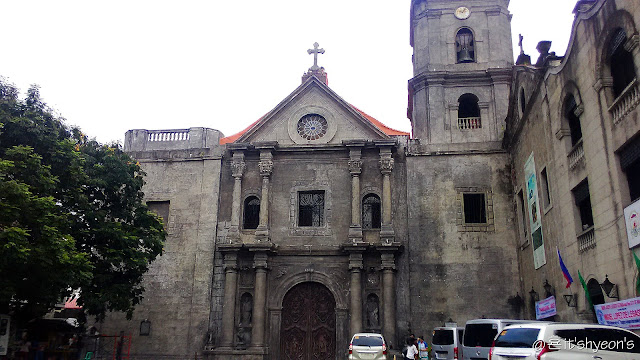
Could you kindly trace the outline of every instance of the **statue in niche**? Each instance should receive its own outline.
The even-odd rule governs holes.
[[[367,314],[367,327],[371,328],[375,328],[379,327],[379,305],[377,296],[371,293],[367,298],[366,310]]]
[[[253,307],[251,295],[247,294],[244,294],[241,299],[240,310],[240,325],[250,325],[252,320],[252,305]]]

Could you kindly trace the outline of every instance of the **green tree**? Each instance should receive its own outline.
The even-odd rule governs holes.
[[[143,293],[142,278],[150,263],[161,253],[165,234],[161,221],[143,202],[143,173],[139,165],[116,145],[103,145],[86,138],[79,129],[67,127],[62,119],[42,101],[37,87],[31,86],[24,99],[20,99],[16,88],[0,77],[0,312],[11,312],[20,318],[30,318],[44,314],[73,289],[81,289],[80,303],[87,314],[103,318],[107,311],[124,311],[130,317],[134,308],[141,300]]]

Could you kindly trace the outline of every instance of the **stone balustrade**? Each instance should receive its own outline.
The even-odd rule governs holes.
[[[577,144],[571,150],[568,155],[569,161],[569,168],[572,170],[577,167],[580,163],[584,161],[584,156],[583,141],[579,140]]]
[[[610,111],[613,117],[613,121],[614,125],[619,124],[625,117],[628,114],[637,107],[640,102],[640,85],[636,77],[625,89],[622,93],[613,103],[609,108],[609,113]]]
[[[208,128],[196,127],[197,128],[162,130],[143,130],[145,129],[129,130],[125,135],[124,150],[128,152],[135,151],[166,150],[200,149],[207,148],[212,148],[219,145],[220,140],[224,135],[218,130]]]
[[[596,248],[596,243],[595,232],[593,226],[586,230],[577,237],[578,243],[578,250],[580,253],[592,248]]]
[[[458,128],[461,130],[480,129],[482,126],[480,117],[469,117],[467,118],[458,118]]]

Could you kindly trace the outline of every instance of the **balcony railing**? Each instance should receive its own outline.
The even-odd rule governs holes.
[[[465,118],[458,118],[458,127],[460,130],[477,129],[481,128],[482,126],[480,117],[469,117]]]
[[[622,121],[624,117],[637,107],[640,102],[640,87],[637,78],[629,84],[618,98],[614,101],[609,110],[612,113],[614,126]]]
[[[583,143],[582,139],[578,141],[578,142],[572,149],[569,153],[568,155],[569,161],[569,168],[572,170],[577,167],[580,163],[584,161],[584,154]]]
[[[589,227],[591,228],[586,229],[583,233],[579,234],[577,238],[578,242],[578,248],[579,252],[583,252],[589,249],[597,247],[596,246],[595,232],[593,226]]]
[[[149,131],[148,136],[148,141],[189,141],[189,130],[185,130],[183,131]]]

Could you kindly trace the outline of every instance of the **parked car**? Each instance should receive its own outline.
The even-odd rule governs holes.
[[[353,335],[349,347],[349,360],[386,360],[387,352],[386,342],[381,334],[373,333],[358,333]]]
[[[463,327],[438,327],[433,330],[433,337],[431,342],[432,346],[432,353],[433,359],[440,360],[445,360],[462,359],[462,344],[464,329]]]
[[[635,333],[621,328],[592,324],[540,323],[530,323],[507,326],[498,335],[490,352],[490,360],[581,360],[640,360],[640,338]]]
[[[464,360],[488,360],[490,350],[496,335],[500,333],[505,326],[516,324],[531,323],[531,320],[494,319],[475,319],[467,322],[465,326],[462,351]]]

